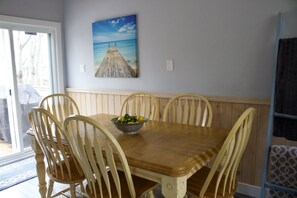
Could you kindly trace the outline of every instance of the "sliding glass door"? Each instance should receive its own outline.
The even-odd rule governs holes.
[[[6,29],[0,29],[0,66],[1,70],[0,75],[0,140],[2,145],[0,152],[0,156],[4,156],[12,153],[16,149],[11,147],[16,144],[16,140],[11,138],[11,134],[10,132],[13,125],[11,102],[11,90],[10,88],[12,84],[12,76],[11,65],[11,51],[9,37],[9,31]]]
[[[59,72],[58,67],[59,63],[56,45],[57,32],[53,31],[51,28],[37,27],[31,24],[1,23],[0,19],[0,66],[1,70],[0,75],[0,164],[9,161],[13,161],[31,153],[30,138],[26,133],[30,128],[28,114],[33,107],[37,106],[43,97],[54,92],[61,92],[60,84],[61,86],[59,75],[55,75]]]
[[[50,34],[46,33],[30,32],[14,30],[13,33],[14,55],[16,70],[17,89],[16,92],[18,92],[18,101],[20,109],[21,127],[21,142],[24,148],[30,147],[30,138],[25,132],[30,128],[28,120],[28,114],[33,107],[38,105],[41,99],[48,94],[52,93],[52,89],[50,51],[49,52],[50,46],[49,40]]]

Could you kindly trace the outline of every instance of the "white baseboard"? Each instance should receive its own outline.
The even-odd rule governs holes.
[[[252,197],[259,198],[260,196],[261,188],[260,186],[256,186],[244,183],[240,183],[239,181],[237,188],[237,192],[241,194],[247,195]]]

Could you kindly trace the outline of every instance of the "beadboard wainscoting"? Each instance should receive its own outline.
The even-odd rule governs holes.
[[[228,97],[206,96],[206,97],[211,103],[214,113],[212,127],[220,127],[230,129],[241,114],[246,108],[251,107],[256,108],[256,115],[253,123],[253,127],[250,139],[240,165],[238,173],[238,178],[241,183],[257,186],[261,185],[263,165],[264,161],[267,130],[268,126],[269,108],[269,99],[240,98],[236,97]],[[122,102],[126,99],[125,98],[133,91],[102,90],[82,90],[71,88],[66,89],[67,94],[73,98],[77,103],[80,109],[81,115],[92,115],[100,113],[119,115]],[[162,120],[162,113],[169,99],[176,94],[164,93],[152,93],[158,98],[160,109],[160,117]],[[273,137],[272,140],[275,144],[297,145],[296,143],[287,140],[283,138],[277,138]]]

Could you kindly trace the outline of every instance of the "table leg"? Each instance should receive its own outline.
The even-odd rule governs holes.
[[[187,180],[186,176],[180,177],[171,177],[163,176],[162,179],[162,194],[167,198],[183,198],[186,194]]]
[[[37,141],[33,135],[31,138],[31,146],[35,153],[36,167],[38,180],[39,182],[39,192],[41,196],[41,198],[46,198],[47,186],[46,184],[45,173],[44,155]]]

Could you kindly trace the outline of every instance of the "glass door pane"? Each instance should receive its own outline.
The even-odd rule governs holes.
[[[12,75],[11,68],[11,54],[9,38],[9,33],[7,29],[0,29],[0,70],[1,68],[0,77],[0,145],[1,143],[0,152],[0,157],[6,156],[10,154],[15,153],[17,150],[15,138],[11,137],[11,128],[14,126],[12,117],[11,100],[10,91]]]
[[[30,127],[28,117],[28,113],[31,111],[32,107],[38,106],[41,99],[46,95],[50,94],[52,89],[51,77],[50,46],[50,34],[46,33],[31,32],[19,31],[13,30],[14,51],[16,70],[16,76],[18,88],[19,103],[21,112],[21,116],[19,117],[21,120],[21,131],[23,144],[25,148],[30,146],[30,137],[25,133]]]
[[[32,108],[38,105],[41,99],[52,92],[52,74],[50,37],[50,33],[28,32],[16,30],[2,29],[0,27],[0,66],[1,70],[0,75],[0,158],[8,156],[15,153],[20,153],[30,148],[30,138],[26,133],[30,127],[28,115]]]

